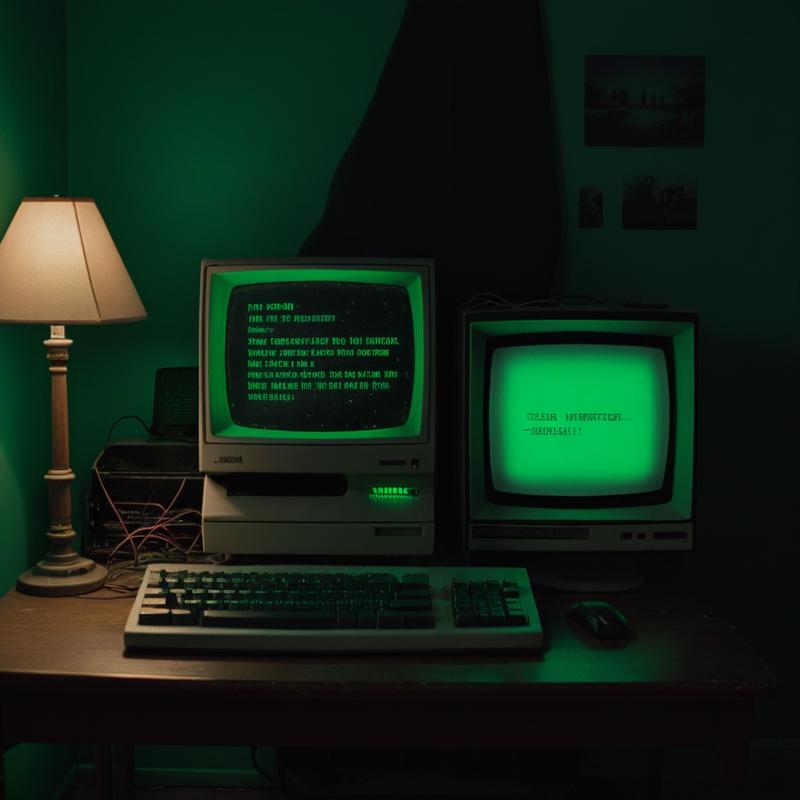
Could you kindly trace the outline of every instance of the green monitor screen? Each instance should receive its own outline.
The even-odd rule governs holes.
[[[488,400],[486,408],[487,465],[491,493],[498,501],[569,507],[590,504],[618,505],[663,500],[670,490],[673,427],[671,342],[666,338],[580,334],[571,336],[508,337],[494,341],[488,351]]]
[[[208,392],[211,435],[221,438],[322,443],[345,440],[400,440],[421,436],[426,372],[426,332],[423,277],[419,271],[295,266],[291,268],[261,268],[217,271],[210,276],[208,323]]]
[[[237,286],[231,293],[228,306],[226,340],[226,384],[228,405],[234,424],[261,429],[293,431],[353,431],[400,428],[408,421],[414,376],[413,328],[408,290],[403,286],[365,283],[296,281]]]

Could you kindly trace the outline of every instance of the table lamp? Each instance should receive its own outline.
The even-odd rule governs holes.
[[[146,312],[94,201],[88,198],[24,198],[0,244],[0,322],[50,324],[50,339],[44,340],[51,378],[52,466],[44,477],[48,485],[50,524],[47,553],[41,561],[18,578],[17,589],[27,594],[61,596],[86,593],[102,586],[107,575],[107,570],[90,559],[79,556],[71,545],[75,535],[71,520],[71,484],[75,477],[69,465],[67,378],[68,349],[73,341],[65,337],[65,324],[93,324],[141,320],[146,318]]]

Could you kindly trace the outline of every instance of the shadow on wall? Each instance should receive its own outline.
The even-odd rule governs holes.
[[[436,261],[437,351],[449,357],[437,359],[437,409],[448,409],[437,421],[438,464],[437,506],[450,510],[458,497],[453,455],[458,452],[458,327],[460,306],[478,291],[491,290],[518,302],[549,295],[560,246],[560,216],[544,38],[538,3],[524,0],[462,2],[410,0],[367,113],[335,173],[323,217],[300,251],[302,256],[432,258]],[[437,549],[456,546],[437,541]]]
[[[302,248],[301,255],[340,256],[433,257],[437,262],[437,289],[440,309],[449,317],[475,290],[492,289],[508,292],[517,299],[527,299],[548,293],[560,243],[560,207],[553,150],[553,134],[544,41],[538,3],[525,0],[432,3],[410,0],[368,111],[334,175],[324,215]],[[449,332],[448,319],[439,328]]]

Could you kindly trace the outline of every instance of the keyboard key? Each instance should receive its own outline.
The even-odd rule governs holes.
[[[398,610],[407,609],[430,609],[432,606],[432,602],[429,595],[427,598],[411,599],[405,597],[392,599],[387,607]]]
[[[337,627],[337,613],[328,610],[306,611],[283,611],[208,610],[201,615],[201,625],[208,627],[295,629],[331,629]]]
[[[430,629],[435,627],[435,622],[433,612],[422,612],[406,613],[404,617],[404,627],[407,629]]]
[[[383,610],[378,617],[378,628],[405,628],[404,621],[405,614],[403,611]]]
[[[459,611],[455,613],[455,623],[456,627],[480,627],[481,623],[477,614],[471,610]]]
[[[171,619],[170,610],[165,608],[152,608],[142,607],[139,613],[139,624],[144,625],[171,625]]]
[[[428,576],[422,573],[410,573],[402,576],[399,586],[403,589],[429,589],[429,580]]]
[[[376,629],[378,626],[378,617],[376,611],[359,611],[358,626],[361,629]]]
[[[168,598],[165,596],[160,597],[156,597],[146,596],[143,601],[142,607],[153,608],[166,608],[168,605]]]
[[[338,627],[340,629],[357,629],[359,626],[359,618],[357,612],[353,611],[343,611],[339,610]]]

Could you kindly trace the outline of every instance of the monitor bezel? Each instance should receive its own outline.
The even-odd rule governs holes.
[[[674,481],[676,423],[675,374],[674,351],[671,337],[643,334],[583,332],[543,332],[501,335],[487,338],[484,357],[483,423],[483,470],[487,499],[497,504],[537,508],[582,509],[603,508],[622,508],[636,506],[659,505],[669,502],[672,497]],[[499,348],[532,345],[545,345],[550,344],[614,345],[652,348],[663,353],[666,367],[668,396],[668,431],[667,450],[661,487],[653,491],[597,495],[564,495],[526,494],[503,491],[497,488],[492,476],[490,425],[490,401],[492,366],[495,353]]]
[[[435,302],[434,263],[431,259],[344,258],[263,258],[259,259],[204,259],[201,264],[200,329],[200,469],[206,472],[293,472],[319,471],[338,472],[371,471],[379,467],[383,472],[432,471],[434,462],[435,422],[433,410],[435,363]],[[210,287],[212,276],[220,272],[265,270],[271,269],[326,270],[331,272],[331,279],[342,270],[365,272],[379,270],[412,273],[421,277],[423,343],[421,348],[426,361],[423,365],[419,432],[415,435],[370,437],[330,436],[325,438],[220,436],[212,432],[209,397],[209,321]]]

